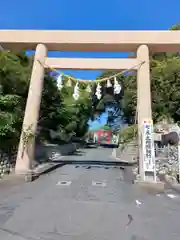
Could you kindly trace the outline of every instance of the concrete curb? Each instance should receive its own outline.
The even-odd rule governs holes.
[[[60,162],[64,164],[87,164],[102,165],[113,165],[128,166],[133,166],[135,163],[136,165],[136,163],[124,161],[116,161],[108,160],[110,161],[98,160],[61,160]],[[55,160],[54,162],[56,162]]]
[[[121,162],[122,164],[129,165],[133,166],[134,165],[138,163],[138,162],[137,158],[136,160],[133,159],[133,157],[131,161],[126,161],[128,160],[122,159],[122,158],[117,156],[116,151],[116,149],[113,149],[111,156],[112,159],[115,159],[116,162]]]
[[[35,175],[39,176],[50,172],[58,168],[59,167],[63,166],[65,164],[61,162],[55,163],[50,162],[48,163],[42,165],[44,166],[39,166],[32,171],[31,173],[34,175]]]
[[[166,174],[161,174],[158,176],[161,181],[164,182],[165,186],[166,189],[170,189],[178,193],[180,193],[180,184],[178,183],[173,183],[169,181]]]
[[[160,193],[164,192],[165,188],[165,186],[164,182],[152,182],[146,181],[136,180],[135,179],[134,184],[140,185],[139,186],[142,188],[150,192]]]
[[[53,171],[58,168],[66,164],[65,162],[61,161],[61,159],[65,156],[60,156],[62,157],[58,158],[57,163],[56,160],[54,161],[49,160],[48,162],[40,164],[36,167],[28,172],[23,174],[17,175],[13,172],[11,174],[4,176],[3,180],[7,180],[15,178],[24,180],[23,179],[27,182],[30,182],[35,180],[41,176],[41,175],[46,174]],[[80,144],[73,143],[72,146],[74,147],[66,154],[72,154],[72,153],[77,151],[77,150],[80,146]]]
[[[31,182],[35,180],[41,176],[41,175],[46,174],[53,171],[58,168],[64,165],[63,163],[52,163],[48,162],[50,163],[42,164],[33,170],[28,172],[29,173],[23,174],[18,175],[13,172],[11,174],[7,175],[5,175],[3,179],[0,180],[0,184],[6,183],[9,182],[17,182],[18,180],[19,184],[21,182]]]
[[[116,158],[117,162],[119,162],[117,161],[131,165],[133,165],[138,164],[138,160],[134,160],[130,161],[122,160],[120,158]]]
[[[66,156],[60,156],[62,157],[58,158],[57,163],[56,160],[47,162],[48,163],[41,164],[39,165],[31,171],[30,172],[29,174],[35,177],[36,178],[40,176],[41,175],[46,174],[66,164],[65,162],[61,160],[61,159]],[[80,144],[74,143],[72,143],[73,148],[66,154],[68,155],[69,153],[69,155],[77,151],[78,148],[79,150]]]

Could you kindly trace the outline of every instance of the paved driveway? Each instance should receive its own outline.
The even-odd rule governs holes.
[[[24,184],[20,183],[8,188],[1,188],[0,201],[0,239],[5,240],[71,240],[97,240],[113,240],[120,239],[139,240],[143,239],[156,240],[176,240],[180,239],[180,196],[176,195],[174,199],[169,198],[167,194],[161,195],[150,195],[142,191],[136,186],[125,180],[123,171],[119,167],[109,166],[77,165],[66,165],[49,174],[45,175],[33,182]],[[110,157],[112,151],[108,149],[99,148],[101,149],[85,150],[81,156],[69,156],[66,158],[81,159],[92,159],[96,160],[104,158],[105,160]],[[127,225],[131,217],[131,224]],[[138,200],[142,204],[137,204]]]

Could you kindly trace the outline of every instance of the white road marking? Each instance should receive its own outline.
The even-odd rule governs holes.
[[[70,186],[72,182],[73,181],[61,180],[63,181],[57,181],[59,182],[55,185],[60,186]]]
[[[92,186],[106,187],[107,185],[108,184],[104,181],[92,181]]]
[[[167,194],[167,198],[168,197],[172,199],[176,198],[177,197],[173,194]]]

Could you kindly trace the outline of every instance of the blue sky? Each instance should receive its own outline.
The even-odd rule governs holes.
[[[0,29],[55,29],[78,30],[165,30],[176,23],[180,21],[180,13],[179,15],[180,4],[179,0],[168,1],[162,0],[154,0],[148,1],[138,0],[134,1],[110,0],[112,1],[104,0],[53,0],[49,1],[45,0],[33,0],[29,1],[19,0],[1,0]],[[50,53],[50,56],[71,57],[123,57],[127,54],[115,53]],[[68,71],[68,73],[80,78],[94,79],[100,72],[98,71]]]
[[[105,125],[106,125],[107,121],[107,118],[108,116],[106,112],[104,113],[102,113],[101,116],[93,121],[89,120],[88,125],[89,123],[89,130],[95,130],[100,128]]]

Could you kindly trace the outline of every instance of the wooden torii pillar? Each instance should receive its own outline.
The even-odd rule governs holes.
[[[44,68],[45,60],[47,56],[47,51],[48,53],[46,46],[43,44],[38,44],[36,48],[35,56],[30,83],[28,95],[26,105],[25,112],[22,129],[19,145],[18,150],[16,162],[15,171],[18,174],[25,174],[31,170],[32,166],[32,162],[34,158],[35,138],[36,130],[39,117],[39,113],[41,101],[43,85],[44,81]],[[31,138],[26,145],[25,140],[26,136],[25,136],[29,131],[32,136]]]
[[[144,154],[142,140],[143,142],[143,135],[142,128],[144,120],[152,120],[152,116],[151,97],[151,89],[150,74],[150,70],[149,49],[147,45],[142,45],[138,47],[137,52],[137,60],[139,64],[143,62],[143,64],[141,64],[137,70],[137,104],[138,124],[138,133],[139,153],[139,162],[140,178],[143,182],[145,180],[155,181],[155,178],[154,173],[150,172],[146,173],[145,171],[144,162]]]

